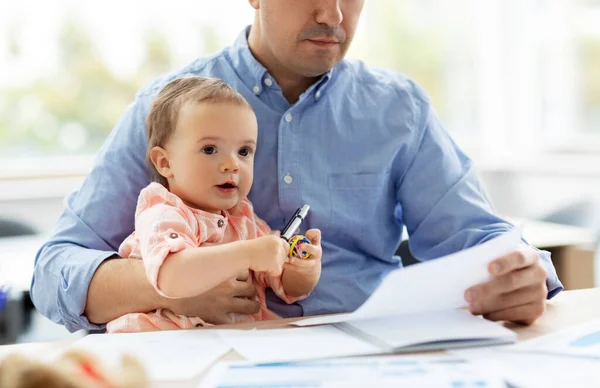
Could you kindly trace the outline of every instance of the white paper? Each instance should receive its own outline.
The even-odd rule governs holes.
[[[321,327],[296,328],[265,330],[222,330],[218,331],[224,341],[228,343],[232,348],[248,360],[256,362],[266,362],[302,360],[372,354],[379,354],[384,351],[380,348],[349,335],[332,326],[319,326]]]
[[[214,331],[202,330],[176,330],[145,333],[105,334],[89,335],[75,342],[69,349],[81,349],[93,353],[102,361],[110,365],[117,365],[124,353],[128,353],[137,358],[144,366],[151,381],[164,381],[187,380],[199,374],[231,349]]]
[[[233,387],[240,388],[273,387],[283,388],[288,387],[335,388],[358,387],[434,387],[493,388],[506,387],[498,374],[489,369],[485,364],[468,362],[449,356],[412,356],[408,357],[375,357],[317,361],[297,363],[256,364],[245,362],[221,363],[214,367],[198,388]]]
[[[393,317],[376,318],[368,320],[361,320],[343,324],[357,329],[373,340],[376,344],[380,342],[395,349],[423,344],[439,343],[441,348],[453,348],[451,341],[456,341],[457,345],[461,344],[483,342],[490,340],[501,342],[515,342],[516,334],[500,324],[488,321],[461,310],[449,310],[445,311]]]
[[[600,377],[598,373],[600,369],[600,360],[596,360],[585,358],[544,354],[538,354],[513,351],[520,345],[512,345],[504,347],[481,348],[451,351],[452,355],[471,361],[485,360],[486,364],[498,370],[502,377],[513,386],[521,388],[595,388],[600,388]]]
[[[521,342],[519,345],[510,349],[517,351],[576,356],[590,358],[600,360],[600,319],[595,319],[590,321],[530,340]]]
[[[395,316],[461,308],[467,306],[464,297],[464,292],[470,287],[491,280],[487,267],[490,262],[515,250],[521,242],[521,227],[517,227],[502,235],[484,243],[462,251],[437,259],[393,271],[387,275],[375,292],[354,313],[304,319],[293,323],[298,326],[306,326],[388,316]]]

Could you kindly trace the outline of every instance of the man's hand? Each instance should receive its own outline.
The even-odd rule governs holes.
[[[306,276],[309,280],[309,282],[317,282],[320,276],[321,270],[322,249],[321,244],[321,231],[318,229],[311,229],[306,232],[305,236],[312,244],[303,244],[299,245],[300,249],[310,254],[309,259],[303,259],[299,257],[289,257],[288,261],[285,265],[286,271],[294,270],[300,275]]]
[[[541,264],[538,252],[529,247],[523,247],[503,257],[493,260],[488,267],[489,272],[493,278],[491,281],[471,287],[465,293],[465,299],[469,304],[470,312],[475,315],[481,315],[485,318],[494,321],[510,321],[521,324],[527,325],[531,324],[545,312],[545,302],[548,291],[546,284],[547,272]]]
[[[238,276],[237,279],[231,279],[208,291],[195,297],[179,299],[167,299],[165,308],[169,309],[177,314],[195,317],[200,317],[208,323],[217,324],[221,324],[234,323],[232,319],[232,313],[237,314],[255,314],[259,312],[260,308],[259,302],[255,300],[256,292],[256,288],[247,270],[245,273]]]
[[[310,254],[309,259],[304,259],[297,257],[290,257],[288,262],[285,264],[282,279],[283,286],[287,294],[291,296],[298,297],[305,295],[313,291],[320,278],[321,272],[322,246],[321,248],[321,232],[317,229],[311,229],[306,232],[306,237],[312,244],[303,244],[298,248]]]

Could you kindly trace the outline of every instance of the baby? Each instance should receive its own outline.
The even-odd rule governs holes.
[[[269,287],[287,304],[306,298],[312,291],[320,278],[322,249],[320,244],[321,234],[318,229],[307,230],[306,236],[312,244],[302,244],[301,250],[311,255],[308,259],[288,258],[289,244],[270,229],[267,224],[256,216],[252,205],[246,197],[253,183],[253,164],[257,141],[257,120],[251,107],[243,97],[221,80],[197,77],[175,79],[167,84],[154,101],[147,119],[148,163],[152,169],[155,181],[141,191],[135,215],[135,230],[119,247],[121,257],[143,259],[149,281],[161,295],[172,298],[184,298],[196,296],[245,271],[252,270],[262,311],[252,316],[236,315],[234,321],[274,319],[279,317],[266,308],[265,288]],[[127,314],[108,323],[107,332],[134,332],[191,328],[206,325],[201,318],[178,315],[169,310],[162,309],[151,312]]]

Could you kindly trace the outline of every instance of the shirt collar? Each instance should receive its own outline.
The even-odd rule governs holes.
[[[246,26],[242,31],[229,50],[229,56],[233,66],[237,71],[245,85],[256,94],[260,94],[264,87],[263,80],[268,71],[255,59],[248,46],[248,37],[251,26]],[[255,88],[259,88],[258,92]]]
[[[239,35],[229,50],[229,56],[233,67],[237,70],[246,86],[256,94],[261,94],[265,87],[264,80],[268,73],[267,69],[255,59],[248,45],[248,38],[251,26],[246,26]],[[313,94],[317,100],[320,99],[325,91],[327,85],[335,72],[335,67],[326,73],[314,84],[306,91]],[[268,76],[275,82],[274,77]]]

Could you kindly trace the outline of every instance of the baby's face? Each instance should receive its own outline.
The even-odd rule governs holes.
[[[248,195],[253,179],[253,168],[257,137],[257,121],[254,113],[249,107],[223,103],[208,104],[186,103],[180,111],[176,128],[165,148],[168,153],[172,176],[168,178],[170,191],[177,195],[190,206],[206,211],[217,213],[231,208]]]

